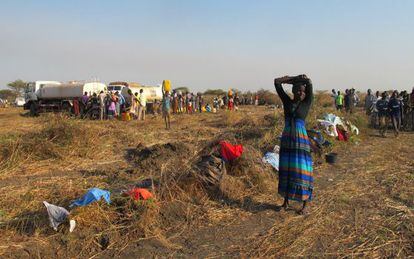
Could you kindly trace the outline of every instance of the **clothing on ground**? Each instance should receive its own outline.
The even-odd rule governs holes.
[[[141,188],[137,188],[136,187],[124,193],[127,195],[128,195],[135,200],[145,200],[149,199],[153,197],[152,193],[147,190],[148,189]]]
[[[85,206],[95,201],[99,201],[102,197],[109,205],[110,203],[110,192],[108,191],[97,188],[93,188],[89,190],[88,191],[83,197],[79,199],[74,201],[70,206],[70,207],[77,206]]]
[[[243,146],[241,145],[233,145],[225,141],[220,141],[219,143],[221,147],[220,152],[222,159],[226,161],[227,162],[233,161],[235,159],[241,156],[243,152]]]

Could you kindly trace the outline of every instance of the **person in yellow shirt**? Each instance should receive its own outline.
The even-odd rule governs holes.
[[[336,98],[336,104],[337,110],[342,111],[344,103],[344,97],[339,90]]]

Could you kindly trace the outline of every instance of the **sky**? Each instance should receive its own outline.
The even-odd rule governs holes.
[[[148,85],[158,84],[164,79],[171,79],[173,87],[187,86],[194,91],[235,88],[241,90],[273,89],[273,79],[278,76],[304,74],[312,79],[316,90],[355,88],[361,90],[411,89],[414,85],[412,73],[414,69],[414,20],[412,16],[414,0],[292,0],[288,1],[202,0],[167,0],[129,1],[81,0],[77,1],[49,0],[0,0],[0,88],[5,88],[8,82],[20,79],[25,81],[46,80],[56,80],[61,81],[98,79],[106,83],[113,81],[133,81]]]

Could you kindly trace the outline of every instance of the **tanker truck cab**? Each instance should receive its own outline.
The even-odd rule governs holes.
[[[108,89],[109,92],[117,92],[118,90],[119,94],[125,86],[123,85],[109,85],[107,89]]]
[[[63,83],[56,81],[36,81],[34,82],[30,82],[26,84],[24,95],[25,100],[25,104],[23,106],[25,111],[26,110],[30,110],[32,106],[36,105],[37,102],[39,98],[41,89],[46,85],[59,85]]]

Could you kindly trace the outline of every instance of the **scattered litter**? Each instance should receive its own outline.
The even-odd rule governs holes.
[[[148,189],[140,188],[134,188],[126,192],[123,193],[126,195],[128,195],[135,200],[145,200],[149,199],[153,197],[152,193],[147,190]]]
[[[70,225],[69,232],[71,232],[72,233],[76,226],[76,224],[75,220],[70,220],[69,225]]]
[[[83,197],[79,199],[74,201],[70,206],[70,207],[77,206],[85,206],[95,201],[99,201],[102,197],[109,205],[110,203],[110,192],[108,191],[102,190],[98,188],[93,188],[89,190],[88,191]]]
[[[278,171],[279,169],[279,154],[271,152],[267,152],[263,158],[262,162],[263,161],[265,163],[269,163],[272,167]]]
[[[99,243],[101,247],[102,251],[103,250],[107,249],[110,243],[110,240],[108,236],[107,235],[103,235],[100,240]]]
[[[47,210],[51,227],[56,231],[57,231],[58,226],[62,223],[66,221],[70,213],[64,208],[49,203],[45,201],[43,201],[43,203],[45,206]]]
[[[352,134],[359,135],[359,129],[349,121],[346,121],[346,125],[349,127]]]
[[[233,161],[235,159],[241,156],[243,152],[243,146],[241,145],[233,145],[225,141],[220,141],[219,143],[221,146],[220,154],[221,154],[223,160],[224,160],[227,162]]]
[[[328,181],[331,182],[334,180],[331,178],[329,178]]]

